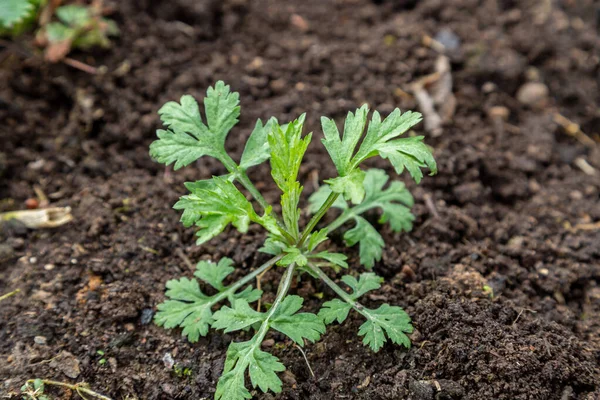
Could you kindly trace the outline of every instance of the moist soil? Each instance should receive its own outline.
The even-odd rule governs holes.
[[[354,0],[286,2],[237,0],[196,2],[187,0],[152,2],[107,2],[122,32],[111,49],[71,55],[101,70],[95,75],[4,50],[0,72],[0,193],[2,211],[22,209],[39,187],[54,206],[71,206],[75,220],[56,229],[29,230],[14,222],[1,225],[0,295],[19,288],[22,292],[0,303],[0,394],[16,400],[23,381],[36,377],[68,382],[87,382],[91,388],[114,399],[211,399],[230,341],[244,339],[244,334],[211,333],[192,345],[176,330],[166,330],[150,322],[169,279],[193,275],[188,261],[232,257],[242,274],[267,260],[258,250],[265,235],[254,227],[244,236],[231,229],[204,246],[195,246],[193,229],[184,229],[171,205],[184,193],[182,182],[224,173],[222,166],[209,158],[174,173],[149,159],[148,148],[160,123],[156,112],[163,103],[189,93],[201,99],[207,87],[222,78],[241,94],[242,114],[226,145],[237,157],[256,119],[274,116],[285,122],[307,111],[307,130],[320,137],[319,117],[325,114],[341,122],[346,112],[366,103],[386,114],[394,108],[417,109],[416,101],[404,94],[410,82],[434,71],[438,52],[423,43],[423,37],[452,33],[461,41],[450,55],[456,111],[437,138],[416,127],[434,149],[440,172],[417,186],[406,180],[415,197],[415,224],[411,234],[396,234],[381,226],[387,246],[374,271],[387,279],[381,289],[363,300],[370,307],[386,302],[404,307],[415,321],[410,350],[388,344],[374,354],[356,337],[361,318],[354,314],[342,325],[331,325],[320,342],[305,347],[313,377],[300,351],[282,336],[272,333],[264,344],[287,366],[281,395],[254,393],[259,399],[600,399],[600,226],[600,157],[599,144],[579,142],[554,121],[557,112],[577,123],[595,141],[600,127],[598,6],[592,1]],[[306,196],[335,171],[318,139],[313,141],[300,174]],[[306,310],[313,311],[334,294],[320,283],[303,278],[292,289],[307,298]],[[516,100],[519,88],[529,80],[544,83],[549,92],[532,108]],[[264,164],[250,174],[272,204],[279,195]],[[280,275],[274,270],[262,280],[269,301]],[[47,389],[55,398],[76,398],[78,394],[59,389]],[[357,248],[346,250],[351,266],[359,268]],[[340,235],[332,237],[333,248],[344,248]],[[380,160],[370,165],[392,171],[388,163]],[[592,167],[580,169],[582,158]]]

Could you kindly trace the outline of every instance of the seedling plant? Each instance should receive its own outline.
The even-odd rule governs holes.
[[[36,35],[36,43],[45,49],[45,60],[52,62],[63,60],[72,49],[88,50],[94,47],[108,48],[111,44],[110,37],[118,35],[119,31],[115,22],[103,16],[103,11],[99,3],[91,5],[69,4],[55,7],[56,2],[49,2],[45,0],[0,0],[0,36],[8,36],[15,38],[37,26]]]
[[[264,123],[259,119],[247,141],[239,164],[225,151],[225,140],[240,116],[239,96],[221,81],[208,89],[204,104],[206,123],[202,119],[198,104],[192,96],[184,95],[179,102],[168,102],[158,111],[166,129],[157,131],[158,139],[150,145],[150,154],[155,160],[178,169],[188,165],[205,156],[218,159],[228,172],[224,175],[185,184],[190,193],[181,197],[173,208],[182,211],[181,221],[187,227],[197,227],[197,244],[205,243],[225,230],[230,224],[244,234],[252,222],[266,229],[267,238],[261,251],[272,255],[271,259],[245,276],[230,284],[224,283],[235,270],[232,259],[222,258],[217,262],[201,261],[197,264],[193,280],[185,277],[167,282],[166,301],[158,306],[155,323],[166,328],[180,327],[189,341],[196,342],[212,328],[230,332],[241,330],[254,332],[249,340],[231,343],[227,352],[224,369],[216,388],[215,399],[234,400],[252,398],[245,381],[248,374],[250,386],[264,391],[280,392],[283,384],[276,373],[286,370],[284,365],[273,355],[260,348],[269,330],[273,329],[285,335],[298,345],[317,341],[325,332],[327,324],[344,322],[352,309],[365,319],[358,332],[362,342],[377,353],[388,339],[394,344],[410,346],[408,335],[413,329],[409,315],[401,307],[384,304],[372,310],[358,302],[361,296],[380,287],[383,280],[372,272],[345,275],[340,279],[350,290],[344,290],[323,271],[331,267],[335,272],[348,269],[347,256],[326,249],[330,234],[352,222],[352,228],[344,232],[343,237],[348,247],[358,244],[360,262],[368,271],[381,259],[384,242],[377,229],[363,216],[368,210],[381,209],[380,223],[388,223],[394,232],[410,231],[414,217],[410,211],[414,199],[401,182],[391,181],[383,170],[361,168],[367,159],[379,157],[389,160],[398,175],[406,170],[418,184],[426,167],[433,174],[438,171],[431,150],[424,144],[422,136],[400,137],[421,120],[420,113],[396,109],[384,119],[375,110],[367,127],[369,108],[365,105],[347,115],[341,136],[333,119],[322,117],[323,143],[337,170],[337,176],[327,179],[322,187],[310,197],[308,209],[313,217],[301,228],[299,202],[303,188],[297,178],[303,157],[312,138],[311,132],[303,136],[304,114],[289,123],[281,124],[273,117]],[[318,314],[302,312],[303,298],[289,293],[294,276],[304,274],[325,282],[339,297],[325,302]],[[281,192],[281,215],[277,215],[250,179],[248,170],[270,159],[271,175]],[[282,272],[275,299],[266,311],[262,312],[249,305],[261,298],[262,292],[249,284],[276,265]],[[329,225],[317,229],[319,223],[332,207],[342,211]],[[239,188],[245,189],[258,206],[259,211]]]

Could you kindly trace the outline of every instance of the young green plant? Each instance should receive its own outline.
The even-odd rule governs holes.
[[[15,38],[30,30],[36,29],[36,44],[44,48],[44,55],[46,60],[52,62],[64,61],[68,53],[73,49],[89,50],[94,47],[108,48],[111,44],[110,37],[118,35],[119,31],[116,23],[112,20],[104,17],[100,3],[95,3],[91,5],[73,4],[68,4],[56,7],[56,2],[49,2],[45,0],[0,0],[0,36],[7,36]],[[56,17],[51,21],[50,16]]]
[[[309,210],[313,215],[304,228],[300,228],[301,212],[298,206],[303,188],[297,180],[301,163],[312,137],[310,133],[303,136],[304,114],[289,123],[281,124],[273,117],[265,123],[258,120],[246,143],[240,161],[236,162],[225,150],[225,141],[230,130],[237,124],[240,111],[238,95],[221,81],[208,89],[204,104],[206,123],[202,119],[197,102],[187,94],[178,102],[168,102],[158,112],[167,130],[157,130],[158,139],[150,145],[150,155],[160,163],[173,164],[176,170],[207,156],[218,159],[228,172],[224,175],[185,184],[190,193],[180,198],[173,208],[183,211],[181,219],[184,226],[197,226],[197,243],[201,245],[224,231],[230,224],[244,234],[251,223],[262,225],[268,236],[261,251],[272,255],[271,259],[234,283],[226,284],[235,269],[231,259],[223,258],[217,262],[199,261],[194,274],[196,279],[183,278],[167,281],[167,300],[158,306],[155,322],[166,328],[182,327],[182,334],[192,342],[207,334],[210,328],[231,332],[243,330],[255,332],[249,340],[231,343],[227,352],[223,373],[217,384],[215,399],[234,400],[252,398],[245,381],[263,391],[281,392],[282,383],[277,374],[286,368],[275,356],[260,348],[270,329],[278,331],[300,346],[317,341],[325,332],[325,324],[342,323],[353,309],[365,319],[358,332],[363,342],[374,351],[379,351],[387,340],[410,347],[408,335],[413,329],[409,315],[399,307],[384,304],[374,309],[368,308],[357,301],[361,296],[380,287],[383,280],[372,272],[345,275],[340,279],[351,291],[343,290],[322,268],[331,267],[336,271],[348,268],[347,256],[327,250],[328,235],[352,221],[355,225],[342,236],[349,247],[359,243],[360,263],[370,270],[381,258],[384,242],[377,229],[362,216],[371,209],[381,209],[380,223],[389,223],[393,232],[410,231],[414,217],[409,213],[414,199],[402,183],[395,181],[386,186],[389,178],[383,170],[361,168],[365,160],[378,156],[389,160],[398,175],[406,169],[417,183],[422,179],[422,167],[435,174],[436,163],[421,136],[400,137],[421,120],[421,114],[395,110],[384,119],[375,110],[367,127],[368,107],[364,106],[347,115],[342,136],[333,120],[323,117],[324,145],[338,173],[309,198]],[[325,302],[318,314],[302,312],[303,298],[289,293],[294,276],[305,272],[328,285],[339,298]],[[281,192],[281,216],[276,214],[248,176],[248,169],[270,160],[272,178]],[[283,271],[274,302],[266,312],[256,311],[249,304],[260,299],[263,293],[249,284],[275,265]],[[332,207],[343,211],[329,224],[317,229],[319,222]],[[258,212],[237,185],[246,190],[259,206]]]

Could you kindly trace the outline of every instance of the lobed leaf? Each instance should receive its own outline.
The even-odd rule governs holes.
[[[232,307],[223,306],[220,310],[215,313],[213,317],[215,321],[211,326],[215,329],[223,329],[226,333],[243,329],[251,326],[257,322],[263,321],[265,317],[263,314],[254,310],[249,306],[248,302],[243,299],[238,299],[233,302]]]
[[[15,25],[21,22],[30,15],[35,8],[33,0],[5,0],[0,3],[0,28],[11,28]]]
[[[365,196],[365,191],[363,182],[365,177],[365,172],[357,168],[356,168],[347,175],[323,181],[328,184],[333,192],[343,195],[344,199],[350,201],[354,204],[358,204],[362,202]]]
[[[339,299],[334,299],[324,303],[318,314],[318,316],[326,323],[324,324],[329,324],[336,320],[341,324],[345,321],[352,307],[350,304]]]
[[[303,114],[297,119],[283,126],[274,123],[268,137],[271,154],[271,174],[274,180],[283,193],[281,199],[282,211],[284,223],[288,233],[294,237],[298,237],[299,231],[298,224],[300,213],[298,206],[300,195],[303,189],[301,185],[297,182],[297,177],[302,159],[311,139],[310,133],[303,138],[301,136],[305,115]]]
[[[403,345],[408,348],[412,345],[406,333],[412,333],[413,329],[410,318],[406,312],[400,307],[384,304],[375,310],[364,310],[368,320],[360,326],[358,335],[363,337],[363,344],[367,345],[375,352],[379,351],[386,341],[386,335],[393,343]]]
[[[228,258],[221,258],[217,264],[209,261],[200,261],[197,265],[194,275],[198,278],[209,284],[218,291],[223,291],[225,287],[222,282],[226,277],[232,273],[235,269],[232,265],[234,261]]]
[[[179,327],[183,328],[182,335],[187,337],[190,342],[196,342],[200,336],[205,336],[210,326],[215,322],[211,308],[224,298],[220,294],[228,289],[222,283],[225,278],[233,272],[232,259],[224,258],[217,264],[206,261],[202,261],[198,263],[195,275],[217,289],[218,293],[210,296],[203,293],[196,279],[183,278],[168,281],[166,295],[169,299],[157,306],[158,311],[154,318],[158,326],[163,326],[168,329]],[[238,299],[247,302],[257,301],[262,292],[247,286],[245,290],[230,297],[230,302]]]
[[[278,378],[277,373],[285,370],[283,364],[274,356],[261,350],[256,336],[250,340],[245,342],[231,343],[228,350],[223,374],[218,381],[215,397],[216,400],[240,400],[253,398],[245,386],[245,378],[246,370],[249,371],[250,380],[253,387],[258,387],[264,392],[270,390],[276,393],[280,393],[282,386],[282,381]]]
[[[277,119],[271,117],[263,127],[261,119],[257,120],[255,127],[246,143],[240,162],[240,168],[246,170],[251,167],[262,163],[270,158],[270,147],[267,138],[273,127],[277,123]]]
[[[324,251],[311,255],[311,258],[318,259],[322,259],[327,261],[335,266],[338,266],[344,268],[348,268],[347,260],[347,256],[343,254],[339,253],[334,253],[326,251]]]
[[[382,237],[373,226],[365,219],[356,215],[354,218],[356,225],[351,229],[345,232],[344,239],[349,246],[352,246],[359,242],[359,255],[361,264],[370,269],[373,267],[375,262],[381,260],[383,250],[385,243]]]
[[[175,204],[174,209],[183,210],[181,221],[186,226],[197,225],[200,229],[197,234],[197,244],[201,244],[211,239],[223,231],[230,223],[242,233],[247,231],[250,222],[255,222],[260,224],[268,230],[275,234],[279,233],[276,222],[270,214],[270,209],[261,218],[256,214],[251,204],[232,182],[222,177],[213,177],[212,183],[205,183],[187,186],[193,191],[190,195],[182,196],[179,201]]]
[[[231,128],[237,123],[240,112],[238,92],[230,92],[230,88],[221,81],[217,81],[214,88],[209,86],[204,102],[207,122],[208,126],[203,123],[197,102],[191,95],[182,96],[179,103],[171,101],[167,103],[158,111],[163,123],[170,129],[157,131],[158,140],[154,141],[150,146],[150,154],[156,161],[169,165],[175,162],[174,169],[176,170],[193,162],[204,156],[211,156],[222,161],[228,158],[224,146],[226,137]]]
[[[384,188],[389,179],[385,171],[378,169],[370,169],[365,172],[363,183],[365,194],[363,201],[351,209],[346,202],[338,198],[332,207],[343,209],[342,218],[349,220],[352,219],[356,222],[356,226],[344,233],[344,238],[349,247],[359,243],[359,251],[361,264],[368,268],[372,268],[375,262],[380,260],[385,243],[376,228],[359,215],[373,208],[380,208],[383,212],[378,222],[385,223],[389,222],[393,232],[411,231],[414,218],[409,208],[414,204],[413,197],[402,182],[396,181],[391,182],[385,190]],[[309,211],[315,213],[325,201],[331,191],[331,186],[323,186],[309,198]]]
[[[370,291],[379,289],[384,279],[371,272],[367,272],[360,275],[358,280],[354,277],[350,275],[346,275],[341,278],[342,281],[351,288],[353,292],[350,297],[355,300],[366,293]]]
[[[341,178],[348,176],[363,162],[367,159],[378,155],[390,161],[399,175],[405,168],[418,184],[422,177],[421,168],[428,167],[433,175],[437,172],[437,167],[429,148],[423,144],[422,137],[396,139],[422,120],[421,114],[409,111],[403,114],[397,108],[382,121],[379,113],[375,111],[373,115],[358,151],[354,153],[357,145],[362,137],[366,123],[368,111],[368,106],[364,105],[354,113],[348,113],[345,123],[343,137],[341,138],[334,121],[325,117],[321,119],[324,136],[323,143],[331,157]],[[334,192],[342,194],[339,182]],[[349,199],[348,194],[344,192],[347,200]]]
[[[314,342],[318,340],[323,333],[324,335],[326,328],[322,321],[317,315],[309,313],[296,313],[302,306],[304,300],[300,296],[292,295],[288,295],[283,301],[273,316],[270,326],[274,329],[279,331],[289,337],[300,346],[304,346],[304,339]]]
[[[324,117],[321,118],[322,127],[324,134],[324,138],[322,142],[327,150],[340,176],[346,176],[350,171],[351,161],[356,147],[362,135],[367,119],[367,115],[369,110],[366,104],[356,110],[355,114],[349,112],[346,118],[343,133],[343,137],[341,138],[335,122],[331,119]]]

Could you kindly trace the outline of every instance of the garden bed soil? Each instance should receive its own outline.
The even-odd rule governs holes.
[[[598,7],[593,1],[424,1],[313,0],[294,2],[233,0],[198,3],[189,0],[109,2],[122,33],[110,50],[71,55],[93,66],[106,66],[96,75],[15,55],[5,58],[0,69],[0,197],[2,210],[20,209],[38,186],[56,206],[72,206],[74,221],[57,229],[33,231],[13,223],[1,225],[0,295],[19,288],[22,292],[0,303],[0,394],[16,399],[23,381],[36,377],[89,384],[91,388],[114,399],[211,399],[229,342],[245,335],[213,333],[191,345],[177,329],[168,331],[150,322],[156,305],[163,300],[166,280],[192,274],[188,260],[233,258],[241,274],[267,260],[258,250],[265,235],[253,227],[245,236],[231,230],[202,246],[194,246],[193,230],[183,228],[171,206],[184,191],[182,182],[224,173],[222,166],[210,158],[171,174],[148,157],[148,147],[160,125],[156,110],[165,102],[189,93],[200,99],[209,85],[222,78],[241,94],[241,122],[231,133],[226,146],[237,156],[256,119],[274,116],[285,122],[307,111],[307,130],[320,137],[319,116],[326,115],[341,121],[346,112],[366,103],[386,114],[394,108],[416,109],[415,101],[403,94],[410,82],[433,71],[438,53],[421,41],[447,28],[461,39],[460,47],[450,56],[457,110],[439,138],[426,134],[427,143],[433,146],[440,172],[417,187],[403,176],[415,197],[415,225],[411,234],[395,234],[381,227],[387,246],[374,271],[387,279],[382,288],[364,300],[371,307],[386,302],[404,307],[416,325],[410,350],[388,344],[375,355],[356,337],[361,318],[354,314],[342,325],[331,325],[320,342],[305,347],[313,378],[300,351],[277,333],[266,343],[288,368],[281,376],[285,387],[280,395],[256,393],[257,399],[600,399],[600,228],[600,161],[599,145],[579,143],[553,120],[557,112],[576,122],[592,137],[600,132]],[[335,174],[319,140],[313,140],[300,175],[307,196],[316,189],[315,183]],[[306,310],[315,311],[334,294],[320,283],[303,278],[292,290],[307,297]],[[527,107],[516,99],[518,89],[529,80],[542,81],[550,92],[539,107]],[[278,193],[264,164],[251,172],[267,199],[276,204]],[[262,287],[272,294],[280,272],[269,272]],[[495,105],[510,111],[506,121],[488,117]],[[357,248],[347,250],[351,267],[358,267]],[[584,159],[597,173],[591,176],[576,166]],[[73,392],[49,389],[58,398],[76,398]],[[391,171],[389,164],[382,160],[370,164]],[[340,236],[333,236],[333,246],[343,248]],[[176,365],[168,369],[168,353]]]

